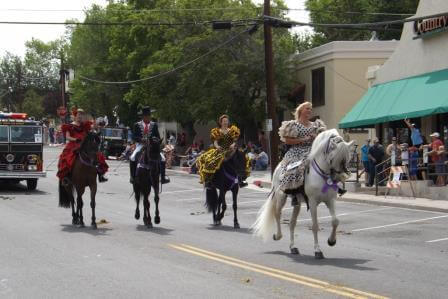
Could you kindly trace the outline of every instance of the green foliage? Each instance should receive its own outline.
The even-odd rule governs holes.
[[[25,94],[24,100],[22,105],[22,109],[21,111],[26,113],[30,116],[34,117],[37,119],[41,119],[45,116],[45,112],[44,109],[42,105],[43,101],[43,97],[38,94],[35,90],[31,89],[29,89]]]
[[[73,103],[94,113],[110,115],[114,107],[118,106],[121,120],[125,119],[128,124],[136,119],[135,112],[138,106],[148,105],[156,110],[155,117],[165,120],[174,120],[191,129],[195,122],[206,123],[224,113],[230,114],[233,121],[241,127],[256,130],[257,125],[265,118],[265,79],[263,26],[253,35],[245,33],[226,46],[188,66],[165,76],[129,85],[104,85],[81,80],[79,75],[107,81],[121,81],[138,79],[156,75],[168,71],[205,54],[250,26],[236,27],[231,30],[212,31],[212,25],[161,26],[132,25],[128,26],[76,26],[71,33],[70,64],[76,69],[77,79],[73,86]],[[258,17],[261,9],[250,1],[222,0],[165,0],[143,1],[136,0],[111,3],[104,9],[94,5],[87,13],[86,21],[109,22],[155,23],[160,21],[174,23],[211,20],[238,20]],[[281,102],[295,83],[289,67],[291,55],[295,53],[300,40],[296,39],[285,29],[274,29],[274,53],[277,89]],[[191,11],[187,8],[215,8],[241,8],[237,10],[213,10]],[[169,12],[160,10],[149,12],[141,9],[169,9],[175,9]],[[285,7],[281,1],[275,1],[277,7]]]
[[[13,111],[21,112],[25,109],[30,109],[37,112],[37,114],[30,113],[31,116],[40,117],[45,115],[54,116],[56,113],[55,105],[57,106],[60,99],[54,97],[54,92],[59,89],[59,80],[60,58],[65,56],[67,45],[63,39],[53,41],[46,43],[36,39],[30,41],[26,42],[26,53],[24,59],[10,53],[6,53],[0,60],[0,87],[1,103],[1,107]],[[35,101],[29,101],[25,106],[25,100],[31,96],[36,99],[35,95],[41,98],[45,96],[48,99],[55,100],[55,103],[48,101],[44,101],[40,100],[38,110],[33,110],[32,106]],[[40,108],[44,111],[42,114]]]
[[[310,10],[310,14],[311,22],[315,23],[338,24],[352,24],[380,22],[407,18],[405,16],[394,16],[370,13],[390,13],[415,14],[419,0],[405,0],[401,1],[379,0],[306,0],[306,8]],[[371,30],[351,30],[320,27],[313,28],[317,34],[313,38],[313,45],[316,46],[333,41],[342,40],[368,40],[371,36]],[[400,39],[402,27],[401,25],[389,26],[390,31],[378,31],[378,39],[383,40]]]

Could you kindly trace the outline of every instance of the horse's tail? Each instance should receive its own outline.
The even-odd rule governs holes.
[[[269,240],[272,236],[275,223],[275,210],[276,202],[275,197],[276,191],[273,186],[267,200],[260,210],[257,218],[255,222],[252,226],[251,229],[256,236],[261,237],[265,241]]]
[[[59,207],[65,208],[69,208],[71,207],[71,203],[74,202],[73,187],[74,186],[70,184],[68,187],[62,186],[62,182],[60,181],[59,181]]]
[[[274,232],[275,226],[275,217],[276,201],[277,203],[276,196],[279,191],[278,181],[279,171],[279,165],[274,172],[272,180],[272,187],[267,200],[260,210],[257,218],[255,222],[251,227],[254,235],[260,237],[265,241],[269,240],[272,236]]]
[[[212,212],[217,209],[218,205],[218,194],[216,188],[206,188],[206,195],[205,208],[206,206],[208,213]]]

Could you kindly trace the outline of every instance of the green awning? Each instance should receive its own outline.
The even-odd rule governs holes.
[[[367,127],[375,124],[399,120],[407,118],[413,118],[422,117],[435,114],[448,112],[448,69],[446,69],[417,76],[381,84],[371,87],[353,108],[350,112],[345,115],[339,124],[339,128],[344,128]]]

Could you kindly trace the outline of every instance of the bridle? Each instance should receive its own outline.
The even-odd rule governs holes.
[[[325,148],[324,155],[326,161],[330,167],[330,173],[328,174],[322,170],[315,158],[311,162],[311,166],[314,170],[325,182],[322,188],[322,193],[326,193],[330,188],[336,191],[338,190],[337,182],[333,178],[335,175],[348,174],[348,170],[345,163],[345,159],[341,160],[343,165],[342,170],[338,170],[333,167],[333,160],[331,157],[329,161],[328,160],[330,152],[335,149],[331,149],[331,144],[333,141],[332,139],[336,138],[335,143],[336,145],[343,141],[342,137],[334,135],[329,138],[329,139]]]
[[[82,164],[86,166],[93,167],[95,168],[97,166],[97,162],[95,158],[89,157],[89,152],[84,149],[85,146],[88,141],[95,138],[95,136],[92,136],[90,132],[84,139],[80,147],[78,154],[79,159]],[[94,140],[91,141],[95,143],[96,148],[97,149],[91,152],[95,154],[95,157],[98,150],[99,143],[98,143]],[[88,155],[87,156],[87,157],[84,156]]]

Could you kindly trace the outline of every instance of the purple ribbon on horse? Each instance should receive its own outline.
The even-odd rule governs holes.
[[[329,176],[324,174],[320,168],[315,160],[313,160],[312,166],[315,171],[321,176],[325,183],[322,188],[322,193],[327,193],[330,188],[337,192],[338,188],[337,182],[333,181]]]

